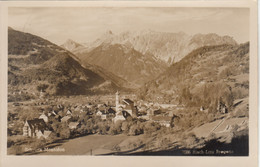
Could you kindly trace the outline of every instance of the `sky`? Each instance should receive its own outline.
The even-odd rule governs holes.
[[[216,33],[219,35],[228,35],[234,38],[239,43],[243,43],[249,41],[249,15],[250,13],[248,8],[191,8],[169,7],[96,7],[42,7],[44,8],[34,7],[29,8],[21,7],[10,7],[8,10],[8,25],[14,29],[36,35],[46,39],[59,45],[63,44],[68,38],[80,43],[84,43],[93,41],[109,30],[116,34],[126,31],[150,30],[160,32],[171,32],[176,33],[181,31],[191,35],[199,33],[203,34],[210,33]]]

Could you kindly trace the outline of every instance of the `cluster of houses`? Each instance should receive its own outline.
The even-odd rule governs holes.
[[[27,120],[24,125],[23,130],[23,136],[34,137],[40,138],[41,137],[48,138],[52,132],[49,130],[44,120],[43,119],[39,119],[38,118],[31,120]]]
[[[71,121],[72,117],[72,113],[69,109],[66,113],[67,114],[63,117],[62,117],[55,111],[49,112],[48,114],[42,113],[39,117],[32,120],[26,120],[23,129],[23,136],[33,137],[42,138],[40,137],[48,138],[52,132],[50,131],[48,127],[48,123],[52,120],[55,119],[60,122],[67,122],[68,124],[69,129],[73,130],[74,129],[78,128],[80,124],[78,123],[80,122],[73,122]]]
[[[36,137],[40,138],[41,137],[48,138],[51,132],[48,128],[48,124],[51,120],[55,119],[60,122],[67,122],[70,130],[76,129],[80,127],[80,123],[72,121],[72,115],[76,112],[82,113],[83,112],[87,112],[87,115],[94,115],[99,116],[102,120],[111,119],[115,123],[118,121],[124,121],[129,117],[141,119],[149,121],[157,122],[163,126],[170,127],[171,120],[173,115],[173,112],[166,111],[165,109],[176,107],[176,105],[166,104],[159,104],[148,102],[138,101],[137,103],[128,98],[123,98],[120,101],[120,96],[119,92],[116,92],[115,97],[115,106],[110,105],[106,104],[93,104],[89,103],[83,106],[82,105],[74,106],[69,109],[66,109],[65,113],[61,116],[58,111],[52,110],[51,112],[45,113],[43,112],[38,118],[31,120],[27,120],[24,125],[23,130],[23,135],[30,137]],[[63,106],[57,105],[58,110],[64,107]]]

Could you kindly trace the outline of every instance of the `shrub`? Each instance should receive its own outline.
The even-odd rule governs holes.
[[[109,127],[106,122],[107,121],[102,121],[97,124],[98,128],[98,130],[97,128],[98,133],[103,134],[107,134],[108,130],[109,132]]]
[[[44,91],[50,86],[46,84],[41,84],[37,86],[37,90],[40,91]]]
[[[191,147],[199,142],[199,140],[194,133],[189,133],[189,134],[184,136],[184,145],[189,148],[190,147]]]
[[[7,141],[7,147],[10,147],[14,145],[14,141],[9,139]]]
[[[46,142],[51,143],[52,143],[56,140],[58,139],[57,136],[58,135],[54,132],[52,132],[47,139]]]
[[[234,99],[241,99],[247,97],[249,94],[249,90],[243,87],[235,87],[235,89],[234,87],[232,91],[233,93]]]
[[[159,123],[151,122],[145,122],[143,126],[143,130],[145,134],[149,134],[150,135],[154,132],[155,132],[161,128],[161,125]]]
[[[70,131],[69,127],[68,127],[67,123],[62,123],[57,127],[60,129],[56,130],[59,132],[60,136],[60,137],[65,139],[69,138],[71,134]]]
[[[132,122],[124,121],[122,124],[121,130],[126,134],[128,134],[129,131],[131,126],[132,126],[133,123]]]
[[[8,129],[10,130],[12,135],[22,135],[23,131],[23,127],[24,123],[23,121],[18,121],[20,120],[14,122],[14,126]]]
[[[143,132],[143,130],[140,126],[140,125],[135,124],[131,126],[129,130],[129,133],[128,134],[133,136],[142,134]]]

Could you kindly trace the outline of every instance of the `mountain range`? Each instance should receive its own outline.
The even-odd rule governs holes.
[[[237,45],[236,41],[231,38],[233,37],[225,36],[220,36],[216,34],[198,34],[191,36],[183,32],[175,33],[157,32],[149,30],[144,31],[128,32],[123,32],[119,34],[115,34],[111,31],[108,31],[99,37],[98,39],[91,43],[81,45],[71,40],[65,42],[62,46],[75,54],[79,58],[82,65],[89,64],[103,68],[107,71],[112,73],[126,80],[134,87],[139,87],[162,73],[172,64],[179,61],[193,50],[203,46],[209,46],[225,44]]]
[[[144,30],[140,31],[128,31],[117,34],[115,34],[111,31],[108,31],[102,35],[96,40],[94,42],[85,44],[84,47],[79,47],[72,52],[76,55],[83,55],[89,52],[93,49],[103,44],[108,44],[112,45],[117,44],[124,45],[130,47],[143,54],[149,54],[155,56],[158,60],[162,60],[170,65],[181,60],[184,57],[193,50],[203,46],[208,46],[226,44],[237,45],[237,43],[232,37],[228,36],[220,36],[214,33],[206,34],[201,34],[189,35],[183,32],[176,33],[164,32],[158,32],[150,30]]]
[[[145,83],[151,80],[156,76],[163,72],[167,67],[166,63],[156,59],[153,55],[147,54],[143,54],[128,46],[119,44],[109,44],[103,43],[89,52],[84,54],[77,54],[78,57],[83,65],[87,63],[101,67],[106,70],[124,79],[133,85],[133,87],[139,87]]]
[[[16,89],[22,89],[35,91],[40,88],[44,88],[47,93],[56,95],[79,94],[108,93],[117,90],[130,90],[141,88],[146,91],[148,98],[151,94],[155,95],[158,91],[162,93],[166,96],[171,96],[173,92],[178,91],[178,84],[184,82],[177,79],[184,75],[188,81],[187,76],[193,77],[200,74],[196,74],[197,69],[193,69],[188,73],[185,71],[179,71],[179,68],[195,67],[205,61],[208,67],[204,67],[201,71],[212,71],[212,67],[207,56],[198,61],[188,60],[195,64],[188,64],[187,60],[190,54],[196,53],[202,48],[218,48],[217,46],[228,46],[217,51],[212,55],[217,55],[218,52],[225,53],[240,47],[230,36],[220,36],[216,34],[198,34],[191,36],[182,32],[178,33],[172,33],[148,31],[130,32],[125,32],[118,34],[109,31],[93,42],[87,44],[81,44],[69,39],[63,45],[59,46],[43,38],[27,33],[22,32],[9,28],[8,31],[8,78],[9,88]],[[157,85],[158,89],[156,91],[152,85]],[[213,56],[212,60],[220,60]],[[188,74],[194,72],[193,76]],[[160,88],[166,87],[165,90]],[[172,86],[164,86],[164,84]]]
[[[123,88],[121,87],[126,81],[103,70],[101,70],[97,67],[89,65],[83,67],[79,62],[78,58],[70,52],[40,37],[27,33],[22,32],[9,28],[8,31],[8,82],[10,90],[30,90],[30,92],[37,92],[37,89],[42,88],[49,94],[60,95],[86,94],[101,93],[108,93]]]

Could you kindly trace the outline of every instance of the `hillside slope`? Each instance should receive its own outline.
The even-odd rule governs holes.
[[[94,71],[86,67],[85,68],[80,65],[77,58],[73,54],[50,42],[44,39],[31,34],[18,31],[8,28],[8,78],[9,92],[10,96],[16,92],[25,92],[28,94],[37,94],[41,91],[45,91],[49,94],[60,95],[85,94],[102,93],[114,92],[115,90],[120,89],[120,84],[116,84],[111,80],[108,77],[104,78]],[[103,72],[99,71],[100,75]]]
[[[145,55],[139,52],[132,48],[125,45],[116,44],[112,45],[104,43],[87,53],[81,54],[77,54],[83,65],[89,64],[97,66],[102,68],[110,73],[114,74],[122,78],[130,83],[134,87],[138,87],[150,80],[161,73],[166,69],[167,65],[161,61],[156,60],[152,55],[145,54]]]
[[[169,102],[186,105],[187,106],[196,106],[198,107],[203,106],[211,110],[215,110],[218,102],[222,102],[228,107],[232,106],[234,100],[248,97],[249,91],[249,42],[238,46],[229,45],[205,46],[193,51],[180,61],[174,64],[163,74],[154,80],[148,83],[142,88],[140,90],[140,97],[147,99],[153,99],[155,102],[159,98],[163,99],[164,102]]]

